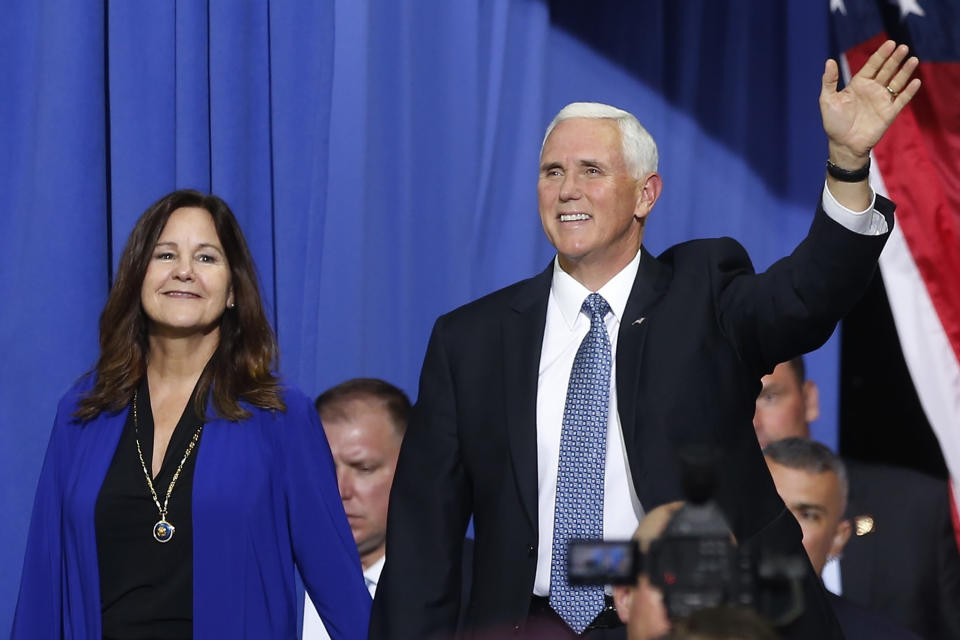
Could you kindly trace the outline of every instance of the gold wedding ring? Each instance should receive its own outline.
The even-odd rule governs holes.
[[[897,98],[899,92],[895,90],[888,85],[885,88],[891,96],[892,100]]]

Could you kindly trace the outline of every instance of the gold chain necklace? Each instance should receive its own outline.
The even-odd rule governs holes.
[[[149,472],[145,463],[139,439],[137,408],[137,390],[135,390],[133,401],[133,412],[135,432],[135,440],[139,457],[149,490],[160,515],[160,520],[153,526],[153,536],[159,543],[165,543],[171,540],[175,531],[175,527],[167,521],[167,508],[173,489],[186,461],[198,442],[203,426],[202,424],[198,426],[169,484],[163,505],[161,506]]]

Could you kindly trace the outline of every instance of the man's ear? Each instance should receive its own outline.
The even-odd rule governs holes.
[[[852,530],[852,526],[849,519],[844,519],[839,522],[835,531],[829,553],[829,557],[839,557],[851,536]]]
[[[617,611],[618,616],[622,623],[626,624],[629,618],[631,607],[636,588],[632,586],[616,585],[613,588],[613,595],[614,605]]]
[[[811,380],[807,380],[803,383],[802,392],[805,410],[805,420],[808,425],[817,419],[820,413],[819,400],[819,390],[815,383]]]
[[[655,171],[647,174],[637,181],[636,186],[636,204],[634,213],[634,217],[639,221],[644,222],[646,217],[652,209],[659,197],[662,191],[662,179]]]

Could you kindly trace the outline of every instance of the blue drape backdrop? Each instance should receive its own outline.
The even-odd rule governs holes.
[[[127,235],[139,214],[160,196],[181,186],[216,192],[230,202],[244,229],[258,266],[266,303],[280,339],[282,374],[312,395],[349,376],[386,377],[413,395],[430,327],[437,314],[544,268],[552,254],[536,214],[535,179],[541,132],[556,110],[574,99],[607,101],[636,113],[660,143],[665,191],[647,226],[647,245],[655,251],[693,237],[731,235],[741,240],[761,269],[791,249],[806,229],[821,186],[825,141],[819,125],[817,93],[828,46],[826,2],[660,1],[574,3],[538,0],[429,1],[409,0],[175,0],[44,0],[5,3],[0,31],[0,190],[6,197],[0,220],[0,476],[4,526],[0,528],[0,634],[12,619],[33,492],[58,397],[97,357],[97,320]],[[810,358],[810,370],[823,389],[823,413],[815,435],[835,444],[836,349],[830,345]]]

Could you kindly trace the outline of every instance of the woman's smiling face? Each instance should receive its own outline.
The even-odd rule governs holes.
[[[184,207],[176,210],[170,215],[153,250],[141,288],[141,304],[150,321],[150,334],[187,335],[194,333],[205,334],[218,328],[221,316],[233,302],[230,267],[216,230],[211,214],[204,209],[196,207]]]

